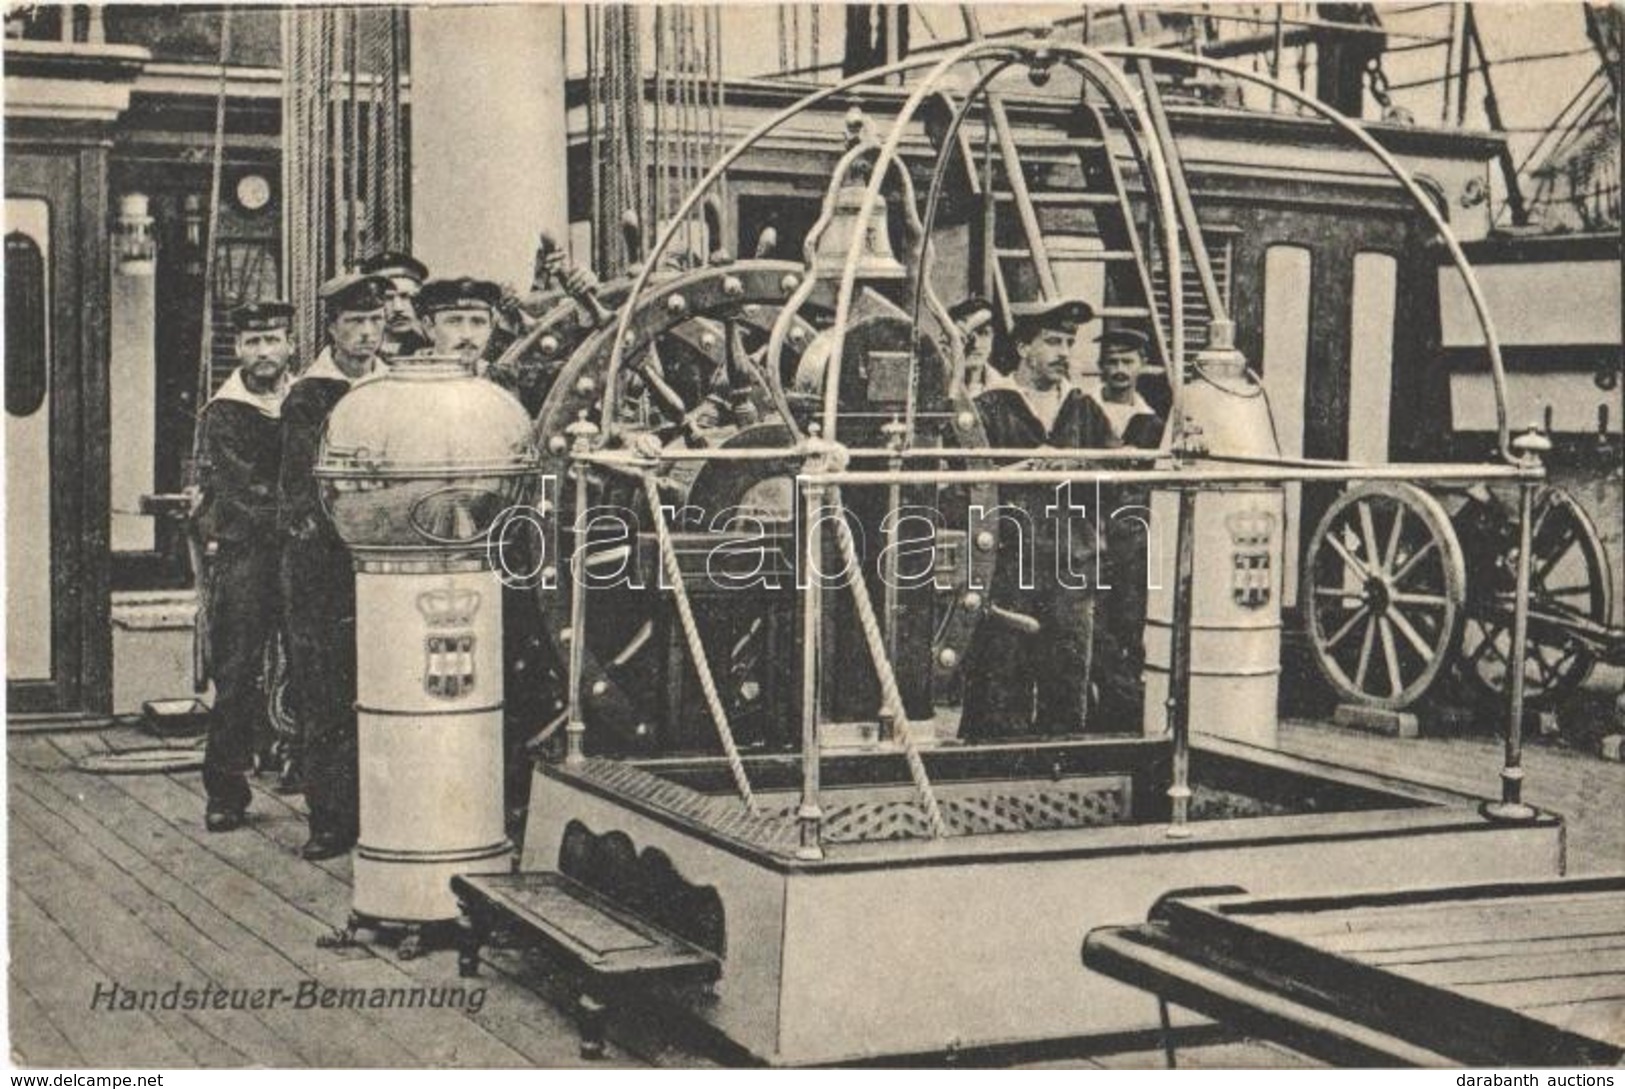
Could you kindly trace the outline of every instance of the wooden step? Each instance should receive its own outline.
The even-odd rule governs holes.
[[[1030,151],[1065,150],[1093,150],[1105,147],[1105,141],[1098,137],[1070,136],[1048,136],[1035,134],[1022,137],[1019,151],[1024,154]]]
[[[1119,205],[1119,199],[1116,194],[1102,193],[1057,192],[1043,192],[1041,193],[1029,193],[1030,202],[1035,205],[1058,206],[1092,206]],[[994,193],[995,198],[1002,201],[1014,200],[1014,194],[1002,191]]]
[[[1047,252],[1052,259],[1059,257],[1075,262],[1133,262],[1136,255],[1130,250],[1102,250],[1057,246],[1047,242]],[[1032,252],[1024,248],[997,248],[994,254],[1001,259],[1032,259]]]
[[[627,985],[712,983],[721,975],[720,957],[660,928],[602,894],[557,871],[454,876],[450,883],[464,914],[466,926],[459,956],[459,975],[478,975],[480,949],[498,921],[545,949],[583,983],[576,1008],[583,1058],[599,1058],[604,1054],[604,1034],[610,1000]]]
[[[574,965],[596,976],[682,978],[704,982],[716,979],[720,966],[718,957],[656,927],[601,894],[560,873],[545,871],[529,873],[455,876],[451,882],[458,899],[480,911],[509,920]]]
[[[1149,308],[1140,306],[1109,306],[1096,308],[1095,316],[1102,319],[1109,318],[1149,318],[1152,312]]]

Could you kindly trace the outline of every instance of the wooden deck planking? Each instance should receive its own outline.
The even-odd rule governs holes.
[[[129,1012],[90,1006],[97,987],[117,985],[143,990],[165,991],[177,982],[188,983],[169,958],[169,946],[134,914],[99,887],[88,875],[64,861],[44,838],[39,836],[21,879],[26,881],[30,897],[61,925],[71,926],[71,939],[104,974],[101,978],[82,981],[85,1012],[80,1021],[129,1017]],[[159,1011],[154,1017],[194,1064],[213,1066],[238,1066],[249,1062],[248,1054],[235,1041],[238,1027],[200,1011]],[[24,837],[34,834],[25,828]]]
[[[293,855],[306,836],[301,805],[256,789],[250,829],[214,837],[201,830],[203,801],[198,774],[134,777],[94,776],[67,769],[68,757],[96,749],[138,747],[151,742],[130,731],[45,735],[47,752],[30,751],[10,737],[15,799],[19,768],[41,759],[48,770],[26,784],[25,797],[51,782],[30,829],[52,843],[38,823],[53,806],[73,811],[72,829],[96,828],[90,841],[98,852],[120,842],[131,854],[119,888],[120,902],[182,955],[216,973],[255,947],[287,976],[329,978],[327,968],[369,962],[424,984],[456,984],[454,959],[444,952],[399,965],[384,951],[352,961],[314,949],[309,937],[343,920],[349,905],[350,864],[343,858],[314,866]],[[1570,871],[1618,869],[1625,837],[1617,809],[1625,767],[1538,746],[1528,751],[1529,782],[1526,794],[1536,804],[1579,818],[1569,831]],[[1291,724],[1282,730],[1287,748],[1311,757],[1341,762],[1339,752],[1349,750],[1348,765],[1488,796],[1496,791],[1499,746],[1492,741],[1397,741]],[[557,1006],[534,999],[525,983],[556,999],[563,993],[558,981],[536,958],[494,949],[479,982],[489,988],[487,1004],[477,1019],[456,1014],[505,1042],[537,1066],[575,1065],[575,1039],[569,1019]],[[345,1054],[324,1051],[323,1059],[279,1055],[278,1064],[378,1065],[356,1053],[364,1035],[342,1019],[355,1011],[306,1011],[290,1026],[329,1039]],[[64,1046],[54,993],[33,991],[14,964],[13,992],[27,995],[14,1015],[43,1020],[34,1047]],[[236,897],[256,888],[284,905],[270,910],[289,933],[258,934],[263,918],[240,923],[231,914]],[[669,1045],[642,1024],[625,1026],[634,1054],[685,1065],[700,1061],[692,1052]],[[1618,1025],[1620,1006],[1600,1000],[1562,1005],[1570,1028],[1590,1019]],[[180,855],[210,855],[206,888],[192,889],[181,874]],[[484,1065],[463,1054],[424,1061],[436,1065]],[[1234,1060],[1213,1065],[1249,1065],[1250,1045],[1240,1045]],[[177,899],[186,913],[159,903],[154,887]],[[340,1032],[311,1031],[317,1022],[347,1025]],[[1370,955],[1415,958],[1417,951],[1387,950]],[[1474,958],[1495,944],[1467,943]],[[64,855],[75,866],[86,865],[86,855]],[[231,869],[243,883],[226,880],[221,868]],[[1476,749],[1465,762],[1459,749],[1465,744]],[[1447,949],[1446,945],[1421,953],[1431,958]],[[86,1035],[70,1024],[77,1042]],[[378,1011],[385,1019],[403,1011]],[[37,839],[24,848],[39,851]]]
[[[1591,1001],[1563,1004],[1551,1007],[1534,1007],[1524,1010],[1525,1015],[1539,1019],[1571,1032],[1606,1041],[1625,1048],[1625,998],[1606,998]]]
[[[1292,937],[1322,951],[1347,955],[1369,954],[1383,952],[1424,950],[1461,943],[1477,934],[1490,941],[1558,940],[1576,937],[1598,937],[1609,938],[1625,935],[1625,923],[1616,912],[1565,920],[1556,920],[1538,915],[1531,916],[1511,915],[1506,918],[1488,920],[1472,928],[1457,926],[1402,927],[1319,934],[1309,938]]]
[[[71,807],[31,797],[29,791],[44,789],[14,777],[13,819],[26,819],[34,806],[58,827],[53,846],[65,858],[95,870],[100,887],[140,918],[173,951],[167,962],[176,970],[189,969],[196,978],[225,986],[276,978],[287,971],[287,961],[271,947],[190,888],[148,861],[127,843]],[[319,1048],[311,1046],[324,1025],[307,1025],[290,1011],[218,1011],[231,1027],[231,1037],[255,1065],[315,1061]]]
[[[663,1055],[684,1066],[716,1066],[710,1059],[642,1030],[642,1026],[625,1022],[611,1028],[608,1059],[591,1061],[580,1059],[574,1020],[567,1012],[574,1002],[574,985],[548,959],[495,948],[483,950],[480,981],[489,987],[491,998],[479,1016],[501,1029],[500,1034],[538,1066],[600,1068],[607,1064],[657,1061]],[[306,836],[303,810],[276,795],[256,790],[254,807],[265,806],[259,813],[251,809],[255,829],[286,851],[296,873],[313,866],[295,857]],[[314,867],[333,877],[341,889],[342,912],[334,917],[340,920],[349,912],[351,857],[343,856]],[[403,970],[432,979],[441,979],[432,962],[450,959],[448,952],[401,964]],[[172,784],[195,796],[198,815],[205,803],[200,775],[166,776]],[[309,902],[317,906],[332,899],[316,893]],[[298,820],[275,819],[290,814]],[[179,819],[186,822],[184,808]]]
[[[478,1017],[505,1042],[532,1064],[554,1067],[583,1065],[576,1045],[573,1021],[554,1007],[537,1002],[525,982],[530,975],[523,964],[506,959],[466,985],[486,985],[489,999]],[[302,908],[318,913],[323,923],[316,934],[329,933],[349,916],[351,857],[346,856],[315,866],[296,857],[307,833],[303,815],[289,806],[271,803],[252,826],[273,849],[287,872],[277,879],[278,890]],[[204,799],[198,775],[160,777],[166,781],[139,788],[180,827],[200,825]],[[428,985],[456,984],[455,957],[446,950],[412,961],[396,961],[388,950],[379,951],[377,958]],[[224,836],[188,832],[192,840],[211,850],[222,851],[241,833]],[[336,961],[345,954],[316,950],[311,938],[312,954],[318,964]],[[275,796],[256,791],[255,806]],[[251,845],[250,849],[263,856],[263,851]]]
[[[1326,1064],[1272,1043],[1257,1041],[1238,1041],[1225,1043],[1178,1047],[1177,1052],[1177,1066],[1179,1070],[1290,1069],[1324,1069]],[[1095,1056],[1085,1063],[1074,1060],[1052,1065],[1058,1068],[1085,1066],[1113,1070],[1166,1070],[1166,1057],[1164,1051],[1157,1049]]]
[[[1609,893],[1590,890],[1560,895],[1519,895],[1413,903],[1371,904],[1340,909],[1307,911],[1238,911],[1237,917],[1275,934],[1306,939],[1322,934],[1411,927],[1432,928],[1457,925],[1475,927],[1504,918],[1536,915],[1557,919],[1581,919],[1598,915],[1610,915],[1625,922],[1625,888]]]
[[[334,1025],[311,1056],[283,1055],[271,1060],[281,1065],[306,1059],[314,1065],[369,1066],[384,1065],[571,1066],[580,1064],[571,1020],[509,977],[516,973],[533,973],[528,965],[511,958],[477,980],[458,981],[453,956],[444,951],[404,964],[366,949],[340,953],[316,949],[315,939],[345,920],[349,906],[348,859],[313,867],[294,854],[306,836],[302,814],[273,796],[256,791],[251,827],[225,836],[202,831],[203,798],[198,775],[95,776],[72,771],[71,760],[85,752],[106,750],[106,740],[92,734],[11,740],[15,782],[32,774],[64,784],[59,797],[113,829],[139,829],[139,851],[194,896],[188,911],[210,915],[206,929],[244,927],[250,939],[279,958],[272,984],[312,977],[330,986],[485,986],[488,1000],[476,1018],[455,1010],[297,1011],[298,1024],[317,1021]],[[131,735],[117,738],[114,747],[140,747]]]
[[[280,950],[302,976],[333,987],[406,987],[418,982],[391,961],[358,949],[360,956],[349,956],[316,948],[315,940],[343,921],[348,909],[348,889],[329,875],[300,865],[261,836],[234,833],[226,837],[201,830],[202,800],[165,776],[130,776],[116,782],[128,796],[168,823],[194,847],[184,855],[200,881],[217,891],[218,901],[235,904],[238,918]],[[396,1008],[387,1010],[351,1010],[390,1048],[377,1057],[387,1065],[445,1065],[524,1066],[525,1057],[459,1011]],[[289,897],[287,881],[268,884],[261,879],[273,865],[286,868],[296,895]],[[454,963],[426,983],[458,986]]]
[[[1528,1013],[1546,1020],[1537,1010],[1574,1003],[1625,998],[1625,972],[1612,972],[1594,975],[1526,980],[1451,984],[1446,989],[1483,1001]]]
[[[117,776],[98,782],[98,777],[85,776],[81,790],[96,791],[118,822],[147,835],[162,852],[161,864],[257,937],[280,962],[266,967],[272,974],[237,978],[238,985],[297,985],[302,978],[314,978],[326,986],[404,985],[398,974],[380,979],[350,979],[332,971],[343,963],[336,958],[328,966],[316,963],[315,938],[327,930],[321,920],[290,906],[275,889],[261,882],[254,874],[228,864],[189,836],[181,826],[170,824],[125,791],[139,782],[139,791],[165,776]],[[421,1058],[412,1047],[415,1037],[392,1016],[418,1011],[325,1011],[336,1022],[313,1061],[321,1064],[330,1060],[388,1066],[413,1065]],[[201,835],[201,806],[194,817]],[[308,1019],[312,1011],[287,1011]],[[254,837],[243,837],[244,846]]]
[[[115,818],[97,840],[115,854],[145,852],[146,867],[125,859],[151,883],[148,889],[157,916],[172,915],[175,923],[165,928],[169,951],[157,961],[168,964],[195,958],[198,986],[208,982],[226,986],[292,985],[309,976],[271,940],[254,931],[238,908],[239,897],[260,895],[246,884],[231,891],[227,903],[210,897],[221,891],[189,857],[195,853],[168,828],[129,804],[111,783],[75,782],[73,786],[86,803]],[[399,1061],[399,1054],[379,1044],[379,1032],[353,1011],[327,1011],[316,1017],[308,1011],[285,1010],[261,1011],[260,1016],[278,1027],[277,1037],[299,1042],[284,1049],[278,1044],[271,1045],[271,1056],[255,1055],[255,1061],[278,1065],[302,1059],[319,1066],[338,1061],[376,1065]],[[87,824],[84,805],[75,815],[70,805],[62,818]]]
[[[1503,746],[1490,724],[1474,737],[1387,737],[1325,723],[1286,720],[1280,724],[1280,748],[1294,754],[1405,781],[1415,782],[1486,798],[1499,797]],[[1625,822],[1620,819],[1620,799],[1625,796],[1625,763],[1601,760],[1592,754],[1532,742],[1523,747],[1524,799],[1530,803],[1566,817],[1566,852],[1568,874],[1617,873],[1625,862]]]
[[[83,1057],[57,1024],[57,1015],[47,1006],[36,999],[22,983],[16,972],[12,972],[8,987],[10,1059],[14,1065],[85,1065]]]
[[[14,940],[11,944],[12,969],[31,993],[57,1012],[64,1024],[71,1016],[77,1047],[85,1061],[93,1065],[116,1065],[128,1067],[169,1067],[189,1065],[190,1059],[157,1018],[143,1011],[126,1016],[87,1017],[91,980],[108,978],[106,970],[95,964],[73,940],[61,921],[50,916],[27,891],[27,879],[10,881],[8,901]]]
[[[1495,959],[1507,955],[1534,954],[1543,949],[1606,952],[1625,949],[1625,936],[1614,934],[1565,936],[1504,942],[1498,938],[1458,940],[1422,949],[1386,950],[1358,955],[1361,963],[1401,971],[1410,966]]]
[[[1387,970],[1403,977],[1436,985],[1539,980],[1564,977],[1580,977],[1625,972],[1625,947],[1617,947],[1611,950],[1574,949],[1552,952],[1536,949],[1493,957],[1445,960],[1419,964],[1386,966]]]

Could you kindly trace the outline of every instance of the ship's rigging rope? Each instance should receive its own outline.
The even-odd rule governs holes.
[[[601,276],[612,277],[622,273],[632,258],[621,230],[622,216],[628,212],[645,216],[646,155],[643,136],[641,44],[637,8],[630,6],[595,6],[586,9],[589,83],[589,124],[594,151],[594,263]]]
[[[658,229],[724,150],[721,12],[716,6],[673,5],[655,8],[653,27],[655,56],[652,149],[653,192],[648,216],[639,218],[652,229]],[[722,210],[728,206],[725,178],[714,199],[695,211],[685,230],[688,252],[673,255],[680,262],[696,264],[722,245],[726,231]]]
[[[210,194],[206,233],[203,239],[204,263],[196,399],[194,403],[198,424],[193,427],[193,458],[198,458],[200,451],[202,410],[212,394],[213,350],[215,286],[214,281],[224,154],[227,102],[227,74],[231,45],[231,9],[227,7],[221,10],[219,59],[220,71],[217,94],[211,168]]]
[[[406,14],[394,8],[339,8],[291,7],[282,13],[286,76],[283,93],[283,139],[284,293],[296,310],[296,339],[306,360],[319,342],[317,289],[324,280],[374,251],[410,249],[409,227],[405,213],[407,155],[401,87],[405,54]]]

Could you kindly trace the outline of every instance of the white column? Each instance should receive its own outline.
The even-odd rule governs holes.
[[[1289,245],[1271,245],[1265,254],[1264,323],[1262,374],[1277,428],[1277,438],[1282,456],[1293,458],[1303,457],[1312,298],[1312,266],[1310,249]],[[1284,567],[1283,576],[1284,606],[1295,607],[1297,600],[1302,485],[1294,482],[1286,485],[1287,518],[1283,542]]]
[[[120,232],[112,254],[109,375],[111,472],[110,477],[111,547],[114,552],[149,551],[156,547],[154,517],[140,514],[141,496],[155,492],[156,393],[155,322],[155,269],[149,244],[150,230],[146,196],[128,193],[121,200]],[[137,235],[132,252],[121,252],[126,232]]]
[[[1397,302],[1397,261],[1391,256],[1379,253],[1360,253],[1355,256],[1350,329],[1350,374],[1348,459],[1358,462],[1381,463],[1389,459],[1394,327]]]
[[[538,231],[545,230],[563,245],[568,238],[562,6],[525,4],[482,7],[414,7],[411,12],[412,210],[412,251],[437,275],[473,275],[527,288]]]

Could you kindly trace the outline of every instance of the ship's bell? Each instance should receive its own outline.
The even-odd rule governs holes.
[[[863,230],[864,240],[858,258],[855,276],[856,280],[905,280],[908,272],[893,254],[888,228],[886,200],[877,194],[866,222],[860,217],[866,188],[863,184],[844,184],[838,190],[830,220],[820,235],[814,259],[814,274],[823,278],[833,279],[841,277],[854,230]]]

